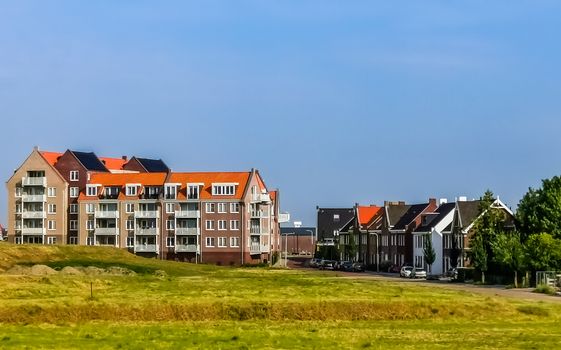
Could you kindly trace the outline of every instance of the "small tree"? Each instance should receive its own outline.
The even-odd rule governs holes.
[[[432,264],[435,262],[436,258],[436,253],[433,247],[432,242],[431,235],[429,234],[424,236],[424,247],[423,249],[424,259],[429,268],[429,273],[432,273]]]
[[[494,260],[499,264],[514,272],[514,284],[517,289],[518,287],[518,271],[523,267],[525,258],[524,249],[520,240],[520,236],[517,232],[510,233],[501,233],[495,236],[495,240],[490,243],[493,250]]]
[[[451,249],[449,253],[450,260],[450,264],[452,268],[457,268],[458,264],[458,260],[460,256],[461,252],[458,241],[457,234],[453,233],[452,235],[451,233]]]
[[[481,272],[482,276],[482,283],[485,283],[485,273],[488,268],[488,256],[486,246],[483,237],[483,235],[477,234],[470,241],[471,250],[469,255],[472,263],[475,268]]]
[[[525,257],[529,268],[533,271],[558,269],[561,265],[561,240],[555,239],[552,235],[545,233],[533,234],[529,236],[525,243]]]

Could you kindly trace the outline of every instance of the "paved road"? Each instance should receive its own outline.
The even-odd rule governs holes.
[[[561,297],[532,292],[533,288],[528,288],[508,289],[501,285],[487,285],[483,286],[461,283],[452,283],[445,280],[437,281],[419,280],[400,278],[398,274],[369,272],[361,273],[357,273],[337,271],[326,271],[324,272],[345,278],[382,280],[403,283],[412,283],[422,285],[430,285],[436,287],[459,290],[466,291],[488,295],[495,296],[538,301],[561,303]],[[317,271],[316,269],[303,267],[301,263],[289,261],[288,267],[305,271]]]

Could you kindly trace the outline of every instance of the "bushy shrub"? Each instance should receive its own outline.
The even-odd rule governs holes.
[[[543,285],[538,285],[534,290],[534,292],[539,293],[547,294],[551,295],[555,294],[556,290],[552,287],[548,285],[542,284]]]

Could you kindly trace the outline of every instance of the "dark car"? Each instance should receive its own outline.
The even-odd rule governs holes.
[[[357,272],[364,272],[365,270],[365,265],[363,263],[357,262],[353,264],[352,265],[352,271]]]
[[[344,268],[350,264],[352,265],[352,262],[350,261],[337,261],[335,264],[335,270],[346,271],[346,268]]]
[[[317,268],[321,262],[321,259],[317,258],[312,258],[309,264],[310,268],[311,267]]]
[[[319,266],[319,269],[326,270],[334,270],[335,266],[335,261],[331,260],[322,260]]]
[[[346,271],[353,271],[353,262],[349,261],[345,261],[343,265],[342,263],[341,270]]]

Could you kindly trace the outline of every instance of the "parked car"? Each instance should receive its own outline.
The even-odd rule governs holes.
[[[341,269],[341,270],[346,271],[353,271],[353,262],[349,261],[346,261],[342,264]]]
[[[319,266],[320,269],[325,270],[334,270],[335,265],[335,261],[331,260],[322,260]]]
[[[404,277],[407,278],[411,277],[411,274],[414,268],[411,266],[403,266],[400,271],[400,277]]]
[[[357,272],[364,272],[365,270],[365,265],[363,263],[357,262],[353,264],[352,265],[352,271]]]
[[[351,264],[353,264],[349,261],[336,261],[334,268],[336,270],[340,270],[344,271],[345,269],[345,267],[344,266],[350,263]]]
[[[312,258],[309,264],[309,266],[315,268],[319,267],[320,262],[321,264],[321,259],[317,258]]]
[[[410,275],[411,278],[425,278],[426,280],[427,275],[426,271],[424,269],[418,268],[414,268]]]

